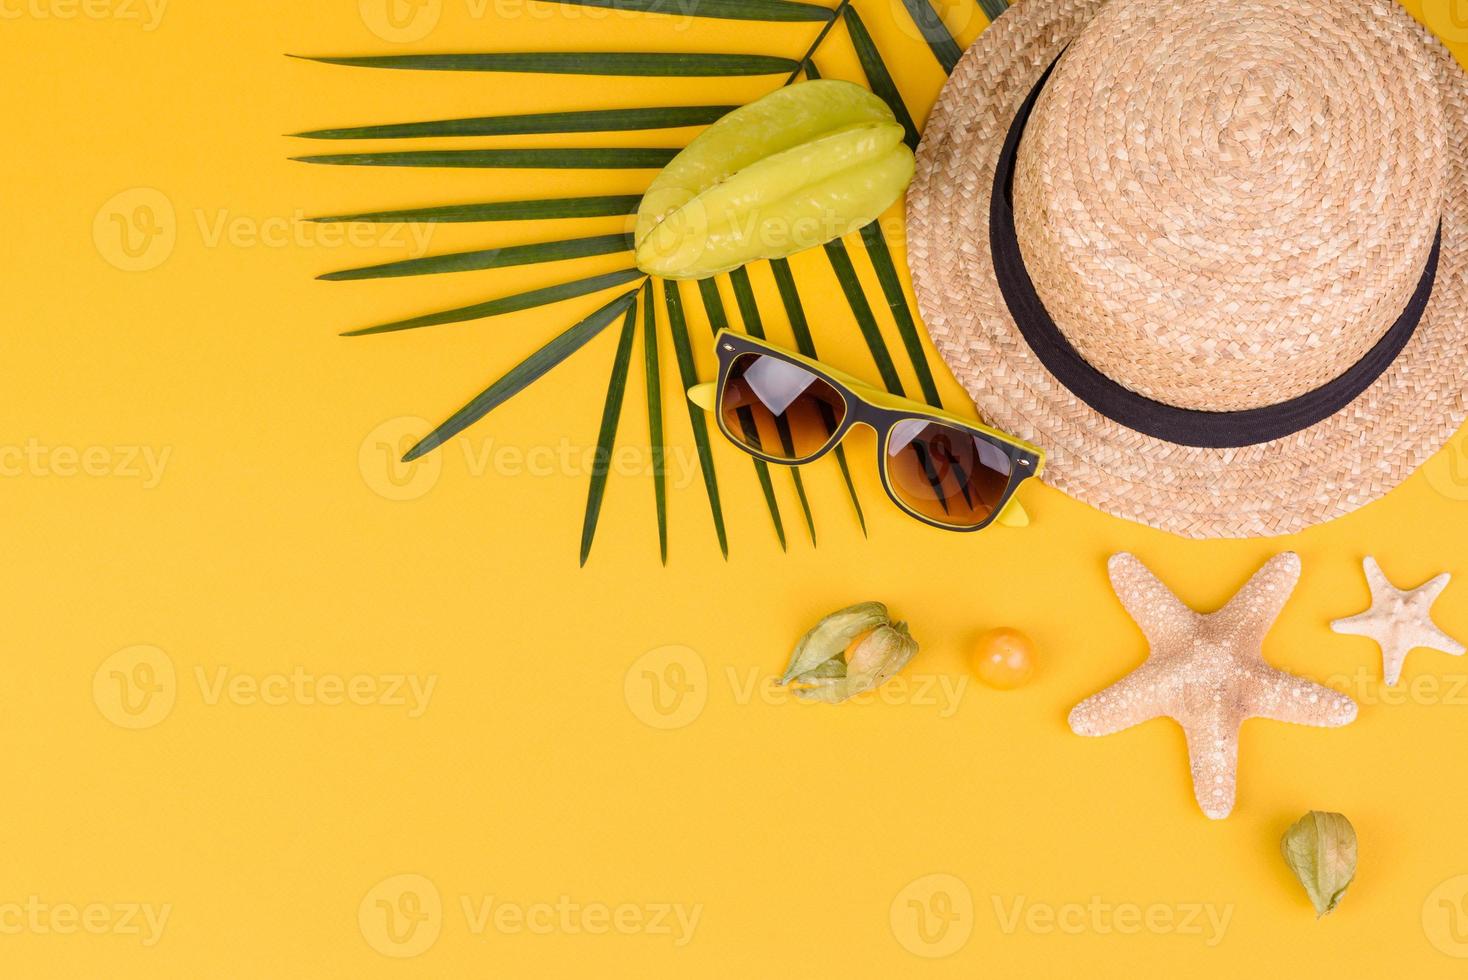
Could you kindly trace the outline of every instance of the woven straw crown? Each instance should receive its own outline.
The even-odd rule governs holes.
[[[1047,450],[1046,482],[1107,512],[1195,538],[1288,534],[1357,509],[1391,491],[1446,442],[1468,414],[1468,72],[1394,0],[1017,0],[962,56],[928,118],[907,203],[908,259],[924,321],[937,349],[987,421]]]
[[[1017,236],[1040,297],[1068,341],[1096,368],[1139,394],[1180,407],[1221,412],[1273,404],[1322,386],[1361,358],[1399,316],[1419,280],[1436,233],[1443,186],[1443,123],[1434,70],[1409,22],[1362,17],[1356,2],[1247,0],[1220,4],[1112,0],[1071,44],[1044,91],[1021,144],[1014,189]]]

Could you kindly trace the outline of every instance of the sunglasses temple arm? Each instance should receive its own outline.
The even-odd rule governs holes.
[[[1030,526],[1030,518],[1028,513],[1016,497],[1012,497],[994,521],[998,524],[1007,527],[1017,528]]]
[[[707,411],[713,411],[715,407],[717,394],[715,383],[710,382],[694,386],[688,390],[687,397],[691,402]]]

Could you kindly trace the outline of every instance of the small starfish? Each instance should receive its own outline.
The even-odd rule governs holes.
[[[1374,558],[1368,555],[1363,563],[1372,599],[1371,609],[1357,615],[1333,621],[1331,627],[1336,633],[1365,636],[1377,642],[1382,652],[1384,681],[1389,686],[1397,684],[1407,655],[1413,648],[1422,647],[1457,656],[1464,655],[1465,646],[1437,627],[1431,618],[1430,608],[1449,583],[1451,576],[1445,572],[1413,590],[1399,590],[1387,578]]]
[[[1262,657],[1262,642],[1300,577],[1301,563],[1296,553],[1284,553],[1271,558],[1220,611],[1203,615],[1186,606],[1132,554],[1113,555],[1108,566],[1114,590],[1149,642],[1150,656],[1137,670],[1075,707],[1068,718],[1074,733],[1101,737],[1154,718],[1167,716],[1181,725],[1186,735],[1196,799],[1207,817],[1219,819],[1229,816],[1235,802],[1239,727],[1246,718],[1257,717],[1321,727],[1339,727],[1356,718],[1357,704],[1346,695],[1267,665]]]

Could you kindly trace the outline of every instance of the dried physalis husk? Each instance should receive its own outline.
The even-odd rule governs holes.
[[[1353,827],[1344,815],[1332,812],[1310,811],[1284,833],[1281,844],[1285,861],[1304,886],[1320,918],[1336,907],[1355,874],[1357,859],[1357,838]]]
[[[804,635],[795,648],[781,684],[799,684],[794,693],[802,699],[838,703],[877,687],[901,670],[917,652],[917,646],[904,623],[890,623],[887,608],[881,602],[866,602],[831,614]]]

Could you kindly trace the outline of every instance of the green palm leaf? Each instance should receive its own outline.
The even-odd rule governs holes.
[[[792,84],[801,72],[805,71],[808,78],[813,79],[819,77],[810,59],[824,42],[844,11],[850,4],[852,0],[843,0],[831,11],[832,17],[822,28],[800,59],[798,64],[789,74],[783,84],[787,85]]]
[[[768,464],[762,460],[752,458],[756,474],[782,551],[788,550],[787,540],[778,504],[776,499]]]
[[[642,304],[644,319],[644,346],[649,435],[655,503],[662,564],[667,564],[668,548],[665,449],[663,427],[660,363],[655,312],[653,306],[652,282],[648,279],[643,288]]]
[[[666,165],[679,151],[673,148],[624,147],[620,148],[556,148],[413,151],[315,155],[290,158],[296,161],[320,165],[431,168],[522,169],[658,169]]]
[[[613,234],[607,235],[425,257],[325,274],[318,278],[327,281],[350,281],[483,270],[562,260],[627,251],[632,248],[632,234]]]
[[[916,323],[906,299],[897,270],[879,222],[874,221],[861,229],[861,236],[911,362],[917,375],[925,400],[936,408],[943,406],[925,353]]]
[[[978,0],[979,6],[991,23],[1007,10],[1010,4],[1005,0]]]
[[[871,307],[863,291],[848,252],[842,240],[838,238],[825,244],[824,248],[831,265],[875,362],[884,384],[891,394],[905,395],[905,391],[880,331]]]
[[[963,52],[928,0],[902,0],[909,15],[945,72],[951,74]]]
[[[631,268],[500,298],[482,303],[347,332],[342,336],[365,336],[480,319],[541,306],[596,292],[629,282],[645,275],[639,270]]]
[[[547,0],[564,4],[607,8],[690,17],[774,22],[811,21],[829,20],[833,17],[831,9],[791,0]]]
[[[543,73],[603,76],[713,77],[782,74],[798,69],[799,61],[767,55],[661,52],[502,52],[448,54],[339,57],[308,57],[303,60],[344,66],[406,70]]]
[[[591,474],[580,548],[580,563],[583,568],[589,557],[602,505],[624,399],[637,318],[637,305],[635,295],[633,301],[628,307],[613,363]]]
[[[919,132],[864,22],[847,0],[829,8],[800,0],[550,0],[565,4],[702,18],[820,23],[820,32],[800,59],[754,54],[651,52],[491,52],[311,58],[326,64],[401,70],[543,73],[592,76],[723,77],[785,74],[787,84],[801,75],[820,77],[811,60],[837,21],[845,24],[870,88],[891,107],[910,146],[917,146]],[[410,450],[408,461],[429,452],[538,379],[622,316],[623,324],[610,375],[583,525],[580,561],[587,562],[601,512],[637,331],[638,289],[622,294],[546,344],[472,400]],[[317,140],[405,140],[658,130],[709,125],[733,109],[724,104],[495,115],[312,130],[297,136]],[[661,559],[668,557],[666,453],[656,318],[650,279],[630,268],[350,332],[357,336],[481,319],[589,294],[642,279],[644,368]],[[296,158],[323,165],[440,168],[580,170],[661,168],[678,153],[676,147],[512,148],[320,154]],[[320,278],[336,281],[391,278],[511,267],[622,252],[633,244],[623,232],[429,256],[328,273]],[[605,195],[368,211],[309,219],[317,222],[456,223],[622,217],[638,210],[638,195]],[[938,406],[937,388],[890,248],[878,223],[862,229],[862,240],[925,398]],[[887,390],[901,395],[904,389],[844,241],[827,243],[826,254]],[[721,552],[728,557],[728,544],[705,412],[688,402],[691,425]],[[944,69],[951,72],[962,52],[928,0],[902,0],[905,10]],[[685,389],[699,383],[678,285],[664,282],[664,298],[680,378]],[[815,346],[790,266],[775,259],[771,269],[800,351],[815,358]],[[729,274],[743,324],[751,335],[764,337],[765,331],[747,270]],[[768,466],[755,459],[755,468],[782,550],[787,541]],[[729,324],[716,282],[707,279],[698,288],[715,332]],[[845,452],[839,445],[833,450],[864,535],[867,529]],[[817,532],[800,469],[790,468],[813,545]],[[978,0],[991,21],[1008,5],[1002,0]]]
[[[861,330],[869,346],[888,391],[896,395],[905,396],[905,391],[877,325],[874,315],[857,278],[847,250],[839,238],[826,245],[827,254]],[[920,447],[915,447],[926,476],[935,493],[935,499],[942,501],[946,498],[936,472]],[[944,504],[945,514],[948,507]]]
[[[308,219],[318,223],[349,222],[380,223],[469,223],[619,216],[636,213],[642,199],[641,195],[616,195],[519,201],[494,202],[425,208],[368,212],[319,217]]]
[[[404,456],[403,461],[408,462],[418,458],[442,444],[527,387],[599,334],[610,323],[635,303],[636,289],[618,297],[555,338],[490,386],[430,433]]]
[[[773,259],[770,264],[799,352],[814,360],[819,359],[789,263],[784,259]],[[867,531],[864,515],[853,481],[844,447],[838,444],[833,451],[864,537]],[[835,420],[831,418],[828,423],[834,426]]]
[[[764,340],[766,336],[746,267],[739,267],[729,273],[736,299],[747,333]],[[807,526],[812,545],[817,545],[813,516],[799,467],[788,467]],[[794,450],[787,427],[782,425],[781,434],[786,440],[786,452],[793,455]]]
[[[684,396],[696,446],[703,478],[721,551],[727,560],[729,550],[719,491],[704,410]],[[693,358],[689,334],[678,284],[673,280],[665,280],[663,284],[665,303],[681,381],[684,392],[700,384]]]
[[[919,132],[899,93],[895,83],[887,69],[870,34],[854,8],[848,6],[843,13],[853,45],[872,91],[885,100],[906,132],[906,141],[911,148],[916,149],[920,138]]]
[[[294,134],[298,138],[324,140],[438,138],[651,130],[708,125],[736,107],[727,105],[710,105],[557,112],[450,119],[424,122],[316,130]]]
[[[772,521],[778,539],[782,550],[787,550],[787,542],[783,522],[774,492],[768,464],[759,458],[751,457]],[[697,282],[700,294],[712,331],[716,335],[721,331],[729,328],[728,319],[714,278],[707,278]]]

